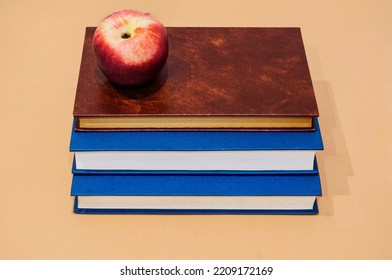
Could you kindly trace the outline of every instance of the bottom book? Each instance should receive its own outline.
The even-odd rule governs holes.
[[[154,174],[92,174],[86,175],[74,174],[72,184],[71,195],[75,197],[74,211],[78,213],[93,214],[124,214],[128,213],[139,214],[318,214],[316,197],[321,195],[321,186],[318,172],[306,174],[234,174],[228,175],[202,174]]]
[[[196,215],[201,214],[230,214],[235,215],[239,214],[248,215],[256,214],[263,215],[261,214],[278,215],[311,215],[318,214],[318,210],[317,199],[314,199],[312,207],[308,209],[252,209],[242,208],[234,209],[216,208],[200,209],[181,208],[176,209],[170,208],[167,209],[163,208],[107,208],[104,204],[100,207],[96,207],[92,208],[88,207],[83,207],[83,205],[79,205],[79,201],[80,197],[75,197],[74,212],[80,214],[179,214],[177,215],[186,214],[192,214]]]

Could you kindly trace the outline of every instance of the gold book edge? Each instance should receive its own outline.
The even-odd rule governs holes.
[[[78,117],[78,127],[82,129],[205,129],[260,129],[265,128],[269,129],[278,128],[300,128],[307,129],[313,127],[312,117],[299,117],[295,116],[291,117],[260,117],[246,116],[242,117],[234,116],[217,117],[211,116],[188,116],[184,117],[180,116],[161,116],[157,117],[151,116],[146,116],[142,117]]]

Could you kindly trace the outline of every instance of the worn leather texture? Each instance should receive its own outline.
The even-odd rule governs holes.
[[[300,29],[296,28],[247,28],[237,27],[233,28],[221,27],[167,27],[169,43],[169,55],[165,66],[156,80],[143,86],[131,88],[121,88],[111,84],[97,66],[93,55],[92,42],[95,27],[87,27],[86,30],[74,108],[74,114],[76,118],[84,116],[165,116],[185,115],[206,116],[210,115],[221,116],[318,116],[318,110]]]

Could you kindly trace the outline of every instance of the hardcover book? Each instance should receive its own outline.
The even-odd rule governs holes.
[[[133,175],[129,174],[107,175],[73,175],[71,195],[75,197],[75,212],[80,213],[223,213],[280,213],[311,213],[315,214],[316,197],[322,195],[319,174],[315,174],[283,175],[279,174],[259,175],[219,175],[215,174],[197,175],[186,174],[178,175],[163,174],[159,175]]]
[[[92,42],[95,27],[87,27],[85,37],[74,107],[74,115],[77,120],[76,129],[81,130],[199,130],[309,130],[313,129],[313,119],[319,115],[300,29],[296,28],[275,28],[183,27],[168,27],[169,55],[167,62],[157,79],[146,85],[135,88],[120,88],[112,85],[98,68],[93,57]]]
[[[319,213],[317,199],[314,199],[314,203],[312,208],[306,209],[239,209],[241,208],[233,209],[224,208],[216,209],[205,209],[201,208],[195,209],[183,208],[185,209],[153,208],[122,208],[100,207],[87,207],[79,202],[80,197],[76,196],[74,202],[74,212],[78,214],[160,214],[165,215],[176,214],[174,215],[187,214],[201,215],[208,214],[220,214],[237,215],[242,214],[249,215],[253,214],[264,215],[314,215]]]
[[[79,132],[72,129],[70,151],[75,153],[75,159],[76,169],[82,170],[195,170],[225,171],[234,170],[249,171],[272,170],[313,170],[316,151],[323,149],[322,137],[317,119],[314,119],[315,131],[310,132],[288,131],[270,131],[266,132],[250,131],[226,131],[222,132],[212,131],[208,132],[204,131],[173,131],[169,132],[163,131],[133,131],[119,132],[115,131],[97,132]]]

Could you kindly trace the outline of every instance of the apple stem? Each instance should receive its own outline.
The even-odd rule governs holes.
[[[125,33],[120,37],[123,39],[128,39],[132,36],[128,33]]]

